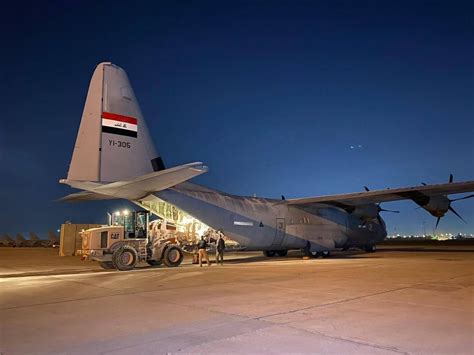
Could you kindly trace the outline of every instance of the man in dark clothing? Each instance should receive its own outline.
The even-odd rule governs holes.
[[[225,246],[225,242],[224,240],[222,231],[218,231],[217,233],[218,237],[216,243],[216,264],[218,264],[220,262],[221,265],[223,265],[223,261]]]
[[[211,265],[209,259],[206,248],[207,248],[207,244],[208,245],[204,235],[201,238],[201,239],[198,244],[199,262],[200,267],[202,267],[202,260],[204,256],[206,259],[207,265],[209,266]]]

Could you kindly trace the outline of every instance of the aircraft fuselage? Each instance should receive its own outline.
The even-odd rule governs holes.
[[[189,183],[182,183],[172,188],[154,193],[155,196],[181,209],[215,229],[222,229],[227,236],[236,241],[246,250],[274,250],[303,249],[309,247],[314,251],[331,250],[335,248],[362,247],[376,244],[387,236],[385,225],[382,219],[363,222],[360,218],[351,214],[340,208],[325,204],[314,204],[306,206],[292,206],[275,199],[235,196]]]

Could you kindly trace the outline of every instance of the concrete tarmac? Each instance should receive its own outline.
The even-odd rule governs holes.
[[[386,248],[373,254],[355,252],[335,253],[331,258],[303,260],[298,252],[283,258],[263,258],[260,253],[243,253],[228,255],[224,266],[198,267],[187,260],[179,268],[143,267],[130,272],[104,271],[94,262],[82,262],[76,257],[57,257],[55,249],[26,249],[0,248],[0,354],[96,354],[231,353],[260,354],[265,353],[412,354],[474,354],[474,252],[470,250],[403,250]]]

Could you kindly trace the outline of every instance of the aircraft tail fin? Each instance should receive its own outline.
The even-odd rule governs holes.
[[[29,239],[33,241],[37,241],[41,239],[34,233],[32,232],[29,232]]]
[[[4,234],[1,239],[2,241],[9,242],[13,242],[13,240],[8,234]]]
[[[50,231],[48,232],[49,240],[53,242],[57,242],[59,239],[59,237],[52,231]]]
[[[123,69],[109,62],[99,63],[94,72],[90,84],[76,141],[68,173],[67,180],[74,181],[112,182],[125,180],[165,169],[162,159],[157,153],[138,103],[126,73]]]

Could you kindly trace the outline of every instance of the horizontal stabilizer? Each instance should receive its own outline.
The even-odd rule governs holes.
[[[87,190],[87,191],[74,194],[65,197],[60,200],[67,201],[94,200],[107,199],[102,197],[105,195],[108,199],[119,198],[131,200],[137,200],[146,196],[154,192],[160,191],[176,185],[208,171],[208,168],[200,162],[195,162],[168,169],[155,172],[140,176],[134,179],[106,184],[102,184],[64,180],[60,181],[72,187]]]
[[[65,202],[79,202],[84,201],[103,200],[109,200],[116,199],[115,197],[111,196],[104,195],[92,192],[86,191],[81,191],[83,192],[74,193],[63,197],[58,200],[58,201]]]

